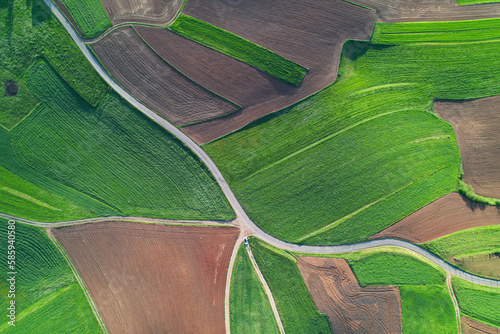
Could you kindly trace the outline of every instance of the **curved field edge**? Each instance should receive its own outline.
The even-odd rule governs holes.
[[[237,256],[234,265],[230,287],[230,327],[231,333],[279,333],[274,316],[264,289],[254,269],[248,254],[243,243],[238,248]]]
[[[15,294],[16,316],[15,326],[9,326],[6,321],[0,328],[1,333],[17,333],[22,332],[29,333],[58,332],[75,333],[103,333],[80,286],[76,281],[65,260],[48,237],[43,229],[16,222],[15,229],[16,265],[16,290]],[[8,289],[6,273],[10,271],[7,267],[7,260],[1,264],[3,278],[0,287],[3,295]],[[7,240],[8,225],[6,219],[0,218],[0,232],[2,239]],[[7,255],[7,248],[11,243],[1,243],[0,247]],[[6,308],[9,301],[6,297],[1,303]]]
[[[487,287],[471,283],[453,276],[452,281],[453,289],[455,293],[461,312],[465,315],[469,317],[492,326],[500,328],[500,288]]]
[[[482,97],[499,94],[500,61],[492,56],[500,47],[498,40],[472,43],[405,44],[391,47],[350,42],[344,45],[339,78],[333,85],[295,105],[255,121],[241,130],[203,146],[217,164],[242,204],[256,224],[267,232],[283,240],[321,245],[357,242],[370,237],[360,230],[377,224],[370,233],[375,233],[393,224],[420,208],[446,194],[458,190],[457,179],[459,175],[460,157],[453,130],[450,125],[442,125],[450,135],[449,158],[454,163],[443,163],[444,171],[437,165],[427,164],[428,168],[435,167],[435,182],[424,183],[428,175],[423,176],[421,185],[400,189],[400,194],[394,196],[401,206],[395,216],[387,216],[383,209],[394,202],[393,198],[385,200],[384,195],[354,206],[336,206],[339,210],[353,209],[342,216],[317,219],[331,208],[321,205],[322,199],[336,189],[320,191],[325,185],[316,186],[308,180],[301,181],[311,173],[328,174],[336,166],[330,165],[328,170],[323,164],[293,156],[308,146],[321,141],[336,132],[374,116],[394,112],[401,108],[427,110],[432,113],[432,99],[458,99]],[[296,173],[282,162],[283,159],[296,161],[295,166],[302,164],[302,173],[288,178],[274,177],[285,171]],[[329,224],[333,224],[330,232],[299,240]],[[354,179],[350,175],[352,191],[368,185],[361,179]],[[306,211],[313,207],[317,211],[308,215],[308,220],[301,218],[297,211],[302,206]],[[289,205],[275,202],[289,195]],[[346,231],[339,230],[339,236],[335,237],[336,222]],[[385,169],[397,171],[395,164],[390,162]],[[321,159],[328,157],[325,144]],[[297,229],[310,228],[308,232],[296,233]],[[369,191],[377,192],[378,185],[373,184]],[[298,187],[302,183],[303,189],[294,192],[289,190]],[[353,222],[350,227],[342,217]],[[292,188],[283,187],[287,179],[291,180],[287,186]],[[276,162],[280,162],[282,171],[277,167]],[[366,173],[374,173],[372,166]],[[266,180],[260,184],[254,180]],[[415,197],[419,199],[418,205],[414,201]],[[355,202],[360,198],[353,195]],[[353,218],[359,218],[355,225]],[[309,200],[309,205],[302,205]],[[267,166],[275,166],[266,170]]]
[[[143,116],[114,94],[109,94],[94,108],[83,101],[45,62],[38,62],[30,68],[28,81],[31,88],[43,103],[36,113],[32,114],[11,133],[12,143],[17,156],[25,165],[35,166],[38,173],[86,194],[112,207],[122,215],[180,219],[215,219],[228,220],[234,217],[228,203],[207,167],[175,138],[159,126]],[[45,129],[43,134],[36,130],[41,127]],[[42,156],[37,152],[46,152]]]
[[[449,263],[465,271],[484,277],[497,279],[499,277],[491,277],[478,272],[472,271],[466,265],[462,265],[452,260],[460,258],[479,255],[492,255],[500,253],[500,226],[494,224],[493,226],[477,227],[453,233],[436,239],[421,245],[425,249],[437,255]]]
[[[234,58],[244,62],[294,86],[299,86],[302,80],[307,73],[308,69],[285,58],[269,50],[222,29],[205,22],[189,16],[182,13],[168,29],[184,37],[192,40]]]

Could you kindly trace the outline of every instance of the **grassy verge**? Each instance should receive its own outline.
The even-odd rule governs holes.
[[[255,238],[251,238],[250,243],[254,257],[272,292],[284,327],[285,331],[289,333],[332,333],[327,315],[319,313],[306,286],[296,263],[295,259],[288,254],[274,248]]]
[[[243,244],[241,244],[235,262],[231,280],[230,305],[231,333],[279,333],[271,306],[263,287],[254,269]]]
[[[459,193],[474,202],[495,206],[500,206],[500,199],[489,198],[476,194],[470,185],[467,184],[460,179],[458,181],[458,189]]]
[[[493,326],[500,327],[500,289],[482,286],[471,283],[453,276],[452,280],[453,288],[458,301],[459,306],[461,310],[466,316],[491,325]]]
[[[1,333],[102,333],[101,329],[94,315],[82,290],[64,259],[42,229],[22,224],[16,223],[15,233],[16,279],[16,290],[15,294],[16,316],[15,327],[9,325],[4,320],[0,326]],[[0,265],[2,279],[0,285],[0,290],[3,296],[7,296],[8,287],[7,282],[7,261],[3,261]],[[7,240],[8,225],[6,220],[0,218],[0,234],[3,240]],[[10,300],[6,298],[0,301],[1,308],[5,310]],[[7,254],[8,243],[2,242],[0,246],[2,253]]]
[[[155,123],[145,118],[141,114],[115,95],[106,95],[97,107],[92,107],[70,88],[46,62],[39,61],[30,68],[27,77],[27,84],[42,103],[35,111],[12,131],[12,144],[19,160],[25,165],[34,167],[38,173],[87,195],[113,208],[123,215],[180,219],[215,219],[230,220],[234,215],[222,192],[204,164],[180,142]]]
[[[173,32],[246,63],[294,86],[298,86],[308,71],[307,69],[267,49],[257,45],[234,34],[207,23],[186,15],[181,15],[176,20],[169,28]]]
[[[283,240],[308,244],[340,244],[365,240],[372,234],[389,226],[423,206],[452,191],[458,191],[457,179],[460,166],[459,151],[452,127],[433,115],[432,99],[468,99],[500,94],[500,59],[494,55],[500,52],[500,41],[428,44],[411,43],[394,46],[371,45],[354,42],[345,43],[341,60],[340,77],[333,85],[297,104],[256,121],[239,131],[203,146],[219,167],[252,220],[267,232]]]
[[[499,0],[457,0],[457,4],[460,5],[480,4],[487,3],[495,3],[500,2]]]
[[[25,1],[21,0],[7,1],[6,7],[0,8],[0,48],[2,56],[0,60],[0,66],[7,70],[18,78],[22,78],[25,72],[32,63],[41,56],[45,57],[65,80],[88,102],[95,105],[107,90],[106,85],[87,61],[72,39],[42,0]]]
[[[456,333],[457,329],[455,311],[451,298],[445,286],[440,286],[433,285],[429,286],[404,286],[400,287],[401,299],[402,323],[402,333],[408,334],[419,333]]]
[[[500,19],[493,19],[468,20],[460,21],[447,21],[429,22],[431,21],[417,22],[383,23],[377,23],[375,27],[371,42],[375,44],[395,45],[400,44],[414,43],[451,42],[467,42],[491,40],[500,38]]]
[[[61,0],[70,13],[73,18],[80,28],[85,38],[93,38],[98,36],[113,25],[112,24],[100,0]]]

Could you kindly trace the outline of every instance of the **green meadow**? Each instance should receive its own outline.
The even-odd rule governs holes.
[[[48,237],[43,229],[27,225],[15,223],[15,268],[16,272],[15,291],[15,297],[16,317],[15,326],[8,325],[5,315],[0,327],[0,332],[5,333],[103,333],[90,306],[80,286],[62,255]],[[0,292],[5,298],[0,299],[0,305],[5,311],[11,301],[6,297],[10,286],[7,281],[9,269],[6,261],[1,261],[0,267],[1,273]],[[3,240],[7,240],[8,232],[7,220],[0,218],[0,235]],[[0,247],[2,254],[7,254],[9,243],[1,242]]]
[[[279,332],[269,301],[262,285],[253,267],[244,245],[240,244],[233,268],[230,291],[230,305],[231,333],[252,333],[259,334],[261,333],[278,334]]]
[[[433,99],[468,99],[500,94],[500,41],[491,40],[485,42],[424,44],[412,43],[390,46],[350,41],[344,45],[338,78],[335,83],[297,104],[262,118],[234,133],[205,145],[205,149],[217,164],[250,217],[258,226],[274,236],[290,242],[319,245],[352,243],[366,240],[373,234],[389,226],[427,204],[452,191],[458,191],[458,178],[460,170],[460,156],[452,126],[435,116],[432,106]],[[497,21],[490,20],[491,26],[497,25]],[[402,25],[404,32],[408,32],[407,25]]]
[[[81,30],[84,38],[93,38],[98,36],[113,25],[112,24],[100,0],[61,0]]]

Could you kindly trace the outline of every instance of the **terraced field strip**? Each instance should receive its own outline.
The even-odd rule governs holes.
[[[269,74],[294,86],[299,86],[304,77],[307,73],[308,69],[281,56],[263,47],[253,43],[227,31],[202,21],[186,15],[181,15],[176,20],[169,28],[173,32],[239,60],[255,67]]]

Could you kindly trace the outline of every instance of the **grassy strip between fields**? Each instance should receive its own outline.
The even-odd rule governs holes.
[[[205,22],[183,14],[176,19],[176,20],[168,29],[180,35],[239,60],[257,68],[269,74],[294,86],[298,86],[307,73],[308,69],[285,58],[269,50],[229,32]]]
[[[257,334],[264,333],[279,333],[271,306],[263,287],[253,267],[244,245],[241,244],[235,261],[231,280],[230,297],[230,305],[231,333],[253,333]]]
[[[302,333],[306,334],[317,333],[331,333],[332,331],[327,315],[319,313],[303,280],[295,260],[292,256],[265,243],[255,238],[251,238],[249,241],[254,257],[272,292],[286,333]]]
[[[453,277],[452,280],[453,287],[460,309],[465,315],[469,317],[496,327],[500,327],[500,288],[495,288],[478,285],[471,283],[457,277]]]
[[[27,84],[42,103],[21,123],[11,131],[11,140],[16,156],[23,165],[36,167],[36,171],[43,176],[72,188],[112,208],[120,215],[178,219],[212,219],[231,220],[234,215],[225,197],[205,165],[187,148],[178,140],[154,122],[146,118],[120,98],[113,94],[106,95],[96,107],[91,106],[72,90],[46,62],[40,60],[30,68],[27,75]]]
[[[371,43],[375,44],[392,45],[411,43],[445,42],[445,43],[458,42],[462,43],[467,42],[482,41],[500,39],[500,19],[494,18],[492,19],[466,20],[462,21],[443,21],[433,22],[429,21],[419,22],[377,23],[372,36]]]
[[[113,25],[112,24],[100,0],[61,0],[61,1],[67,9],[81,30],[84,38],[93,38],[98,36]]]
[[[457,4],[460,5],[465,5],[478,4],[491,3],[495,3],[500,2],[499,0],[457,0]]]
[[[15,294],[16,316],[15,326],[7,325],[6,320],[0,327],[1,333],[102,333],[101,329],[94,315],[82,290],[64,259],[50,240],[43,229],[22,224],[15,223],[15,252],[16,290]],[[8,288],[6,272],[13,271],[7,267],[7,261],[3,261],[0,265],[1,274],[0,291],[3,296],[7,296]],[[7,232],[14,230],[8,228],[7,220],[0,218],[0,235],[3,240],[7,240]],[[7,254],[9,243],[3,241],[0,245],[0,250],[3,254]],[[5,298],[0,301],[0,306],[5,310],[9,304],[9,299]]]
[[[475,193],[472,187],[464,182],[463,180],[459,179],[458,182],[458,189],[459,193],[474,202],[485,204],[487,205],[498,206],[500,207],[500,199],[490,198],[479,195]]]

